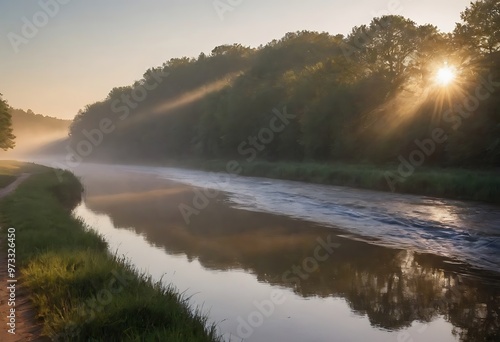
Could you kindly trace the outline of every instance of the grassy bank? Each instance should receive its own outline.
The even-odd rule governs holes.
[[[0,188],[3,188],[7,186],[13,182],[16,178],[15,176],[11,175],[4,175],[0,174]]]
[[[173,290],[154,283],[147,277],[138,273],[124,261],[109,254],[105,241],[95,233],[86,229],[83,223],[71,217],[70,209],[81,197],[81,185],[73,175],[67,172],[62,174],[62,183],[58,179],[55,172],[48,168],[0,162],[0,174],[12,174],[29,171],[33,174],[14,193],[0,201],[0,221],[3,227],[16,227],[16,252],[17,276],[21,275],[21,282],[29,289],[39,317],[43,321],[44,333],[54,339],[60,341],[218,341],[214,326],[207,326],[205,317],[192,311],[185,300]]]
[[[397,180],[394,176],[398,176],[397,165],[382,167],[372,165],[304,163],[255,161],[251,163],[239,162],[241,169],[241,175],[273,178],[352,187],[382,191],[393,191],[387,180],[388,171],[393,175],[389,178],[393,183],[395,192],[454,199],[471,200],[500,204],[500,172],[492,170],[477,170],[434,168],[417,168],[411,176]],[[202,169],[210,171],[218,171],[227,172],[228,161],[217,160],[205,161],[198,160],[180,163],[171,163],[171,165]]]

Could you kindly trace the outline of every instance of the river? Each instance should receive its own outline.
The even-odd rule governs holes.
[[[500,207],[483,204],[361,190],[270,179],[232,176],[184,169],[138,166],[84,164],[73,170],[82,180],[85,188],[84,200],[73,213],[104,236],[112,251],[124,256],[140,270],[184,293],[193,307],[197,307],[216,323],[227,341],[269,342],[336,341],[475,341],[500,340]]]

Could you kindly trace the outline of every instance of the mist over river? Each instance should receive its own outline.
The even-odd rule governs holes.
[[[138,166],[84,164],[71,170],[80,177],[85,188],[84,202],[74,210],[74,214],[103,235],[110,245],[110,251],[126,256],[131,263],[157,280],[173,285],[215,322],[228,341],[384,341],[479,341],[500,339],[500,208],[483,204],[361,190],[270,179],[231,176],[184,169]],[[179,207],[195,210],[188,217]]]

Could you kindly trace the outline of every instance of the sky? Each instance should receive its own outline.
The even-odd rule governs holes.
[[[354,26],[369,23],[373,17],[389,14],[399,14],[412,19],[418,24],[432,23],[444,32],[450,32],[460,20],[460,14],[469,4],[471,0],[162,0],[0,0],[0,92],[12,107],[32,110],[36,113],[67,119],[71,119],[88,104],[104,99],[112,88],[131,84],[140,79],[147,69],[161,65],[172,57],[196,57],[202,52],[208,53],[216,46],[235,43],[255,47],[283,37],[286,32],[304,30],[348,34]]]

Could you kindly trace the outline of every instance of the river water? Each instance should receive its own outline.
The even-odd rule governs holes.
[[[500,341],[500,208],[482,204],[250,177],[238,177],[183,169],[137,166],[84,164],[73,170],[81,178],[85,188],[84,201],[73,213],[104,236],[113,252],[126,256],[132,264],[155,279],[174,286],[215,322],[227,341],[267,342],[272,341],[406,341]]]

